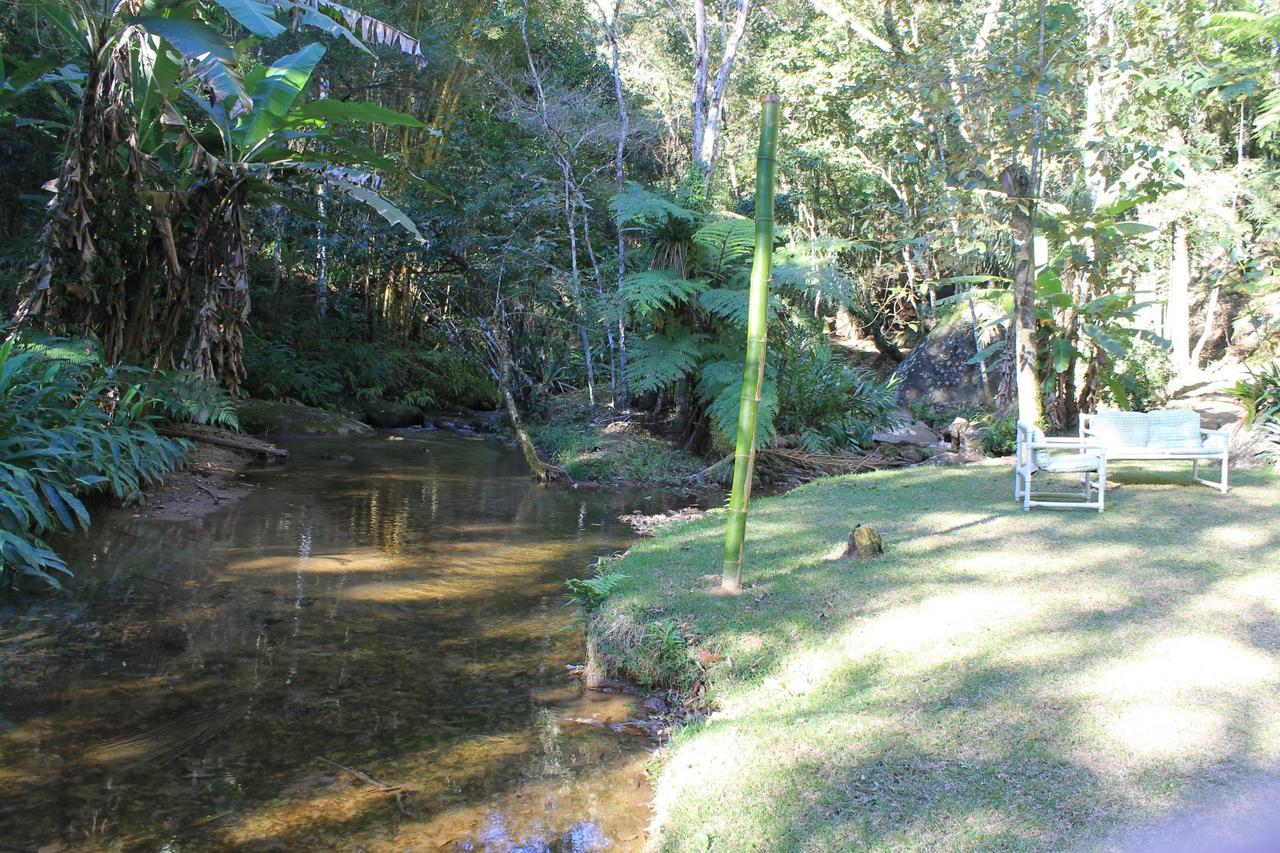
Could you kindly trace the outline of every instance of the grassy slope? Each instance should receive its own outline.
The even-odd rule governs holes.
[[[618,648],[598,635],[606,626],[671,621],[729,659],[712,665],[706,678],[718,710],[707,722],[686,728],[674,739],[657,783],[659,846],[674,850],[778,850],[862,847],[971,849],[1056,847],[1098,838],[1110,828],[1151,818],[1180,803],[1199,803],[1216,787],[1280,766],[1280,476],[1242,472],[1229,496],[1186,484],[1186,466],[1154,472],[1121,465],[1106,513],[1015,509],[1006,468],[918,468],[821,481],[753,506],[749,529],[747,589],[738,599],[714,595],[705,576],[719,571],[723,516],[718,513],[637,545],[620,568],[629,577],[592,624],[602,649]],[[890,552],[883,559],[860,563],[832,559],[854,523],[877,524]]]

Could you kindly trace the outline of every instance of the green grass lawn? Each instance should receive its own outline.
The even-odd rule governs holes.
[[[721,560],[723,514],[717,513],[638,544],[616,569],[628,576],[590,623],[597,655],[605,665],[627,660],[649,678],[706,686],[715,712],[704,722],[684,728],[672,741],[656,778],[657,847],[670,850],[1027,849],[1096,844],[1122,830],[1213,799],[1256,775],[1280,771],[1280,476],[1239,471],[1229,495],[1189,483],[1189,466],[1119,465],[1113,472],[1106,513],[1044,509],[1023,513],[1012,501],[1011,469],[1000,467],[916,468],[819,481],[751,507],[745,592],[730,598],[713,591]],[[879,526],[888,554],[870,562],[837,559],[849,531],[857,522]],[[671,636],[692,636],[693,648],[672,650]],[[725,655],[701,672],[692,661]]]

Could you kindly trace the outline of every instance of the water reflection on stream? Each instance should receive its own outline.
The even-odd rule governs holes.
[[[0,602],[0,849],[108,849],[629,850],[643,846],[648,794],[641,769],[647,741],[564,718],[622,719],[633,713],[627,698],[583,693],[564,667],[583,658],[581,635],[563,601],[563,580],[629,539],[616,517],[624,508],[662,507],[661,498],[537,489],[514,451],[488,441],[431,434],[295,444],[287,470],[252,474],[256,491],[198,522],[158,522],[117,514],[74,553],[83,589],[77,594]],[[334,451],[352,454],[354,461],[325,460]]]

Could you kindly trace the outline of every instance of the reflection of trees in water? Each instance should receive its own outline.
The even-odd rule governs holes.
[[[585,571],[591,556],[618,544],[617,508],[608,497],[542,489],[520,476],[487,476],[484,470],[449,470],[443,460],[367,472],[300,469],[195,524],[119,518],[77,548],[85,563],[81,598],[49,597],[31,617],[11,610],[22,631],[0,624],[0,652],[21,632],[20,656],[0,663],[0,675],[19,675],[24,695],[0,682],[0,703],[11,722],[43,721],[42,755],[57,755],[63,771],[48,775],[39,757],[0,741],[0,758],[36,781],[10,800],[12,815],[30,815],[31,840],[41,842],[99,812],[122,837],[150,840],[167,827],[190,826],[196,816],[268,802],[306,772],[317,754],[374,771],[387,767],[424,789],[421,809],[481,804],[496,791],[550,776],[557,788],[582,770],[577,747],[568,755],[544,697],[566,686],[562,665],[581,652],[562,605],[560,581],[568,572]],[[361,586],[389,577],[423,593],[392,599],[359,596]],[[193,836],[216,840],[221,830],[211,825]],[[51,797],[61,797],[60,809],[47,809]],[[434,595],[434,584],[446,584],[448,594]]]

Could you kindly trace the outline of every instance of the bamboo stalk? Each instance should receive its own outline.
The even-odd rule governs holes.
[[[754,465],[758,412],[764,375],[767,329],[768,286],[772,256],[774,229],[775,154],[777,145],[779,97],[767,94],[762,100],[761,134],[758,151],[755,220],[755,247],[749,293],[748,336],[736,440],[734,471],[725,540],[722,585],[725,590],[735,592],[740,589],[744,557],[746,523]]]

